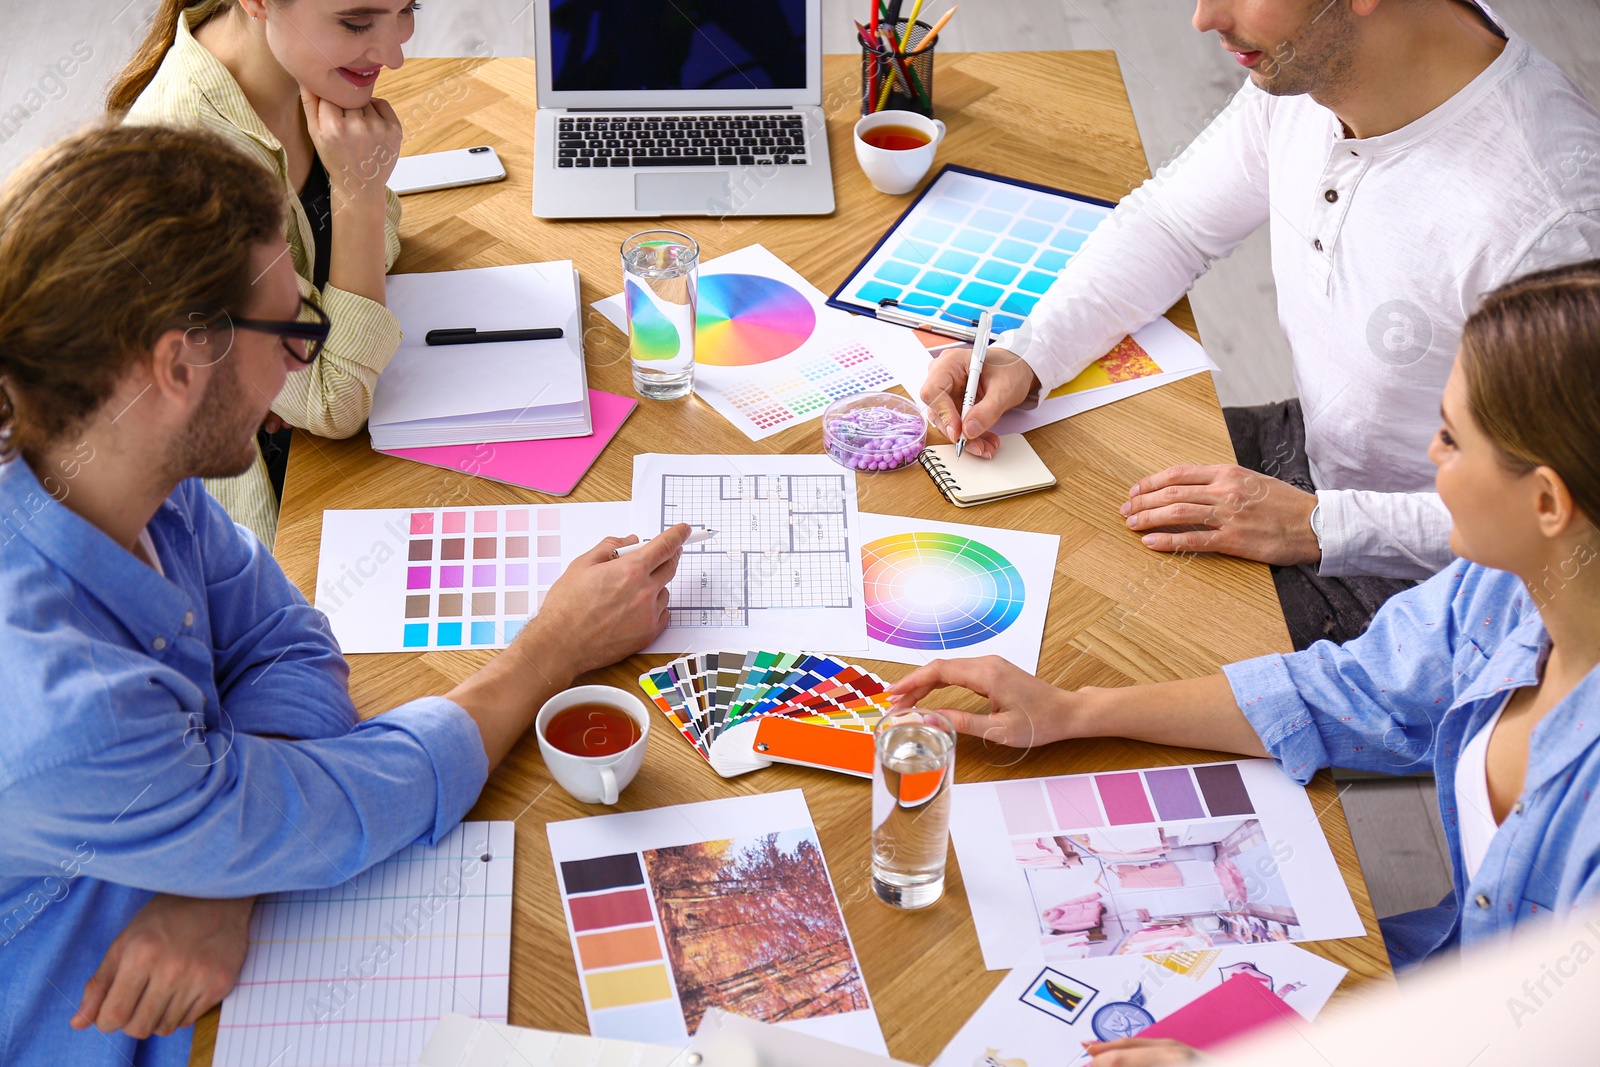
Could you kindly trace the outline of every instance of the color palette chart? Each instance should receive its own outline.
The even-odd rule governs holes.
[[[682,1046],[708,1010],[718,1008],[881,1054],[884,1044],[802,792],[786,791],[550,823],[546,827],[592,1036]]]
[[[811,359],[789,371],[729,387],[723,395],[729,405],[759,431],[778,429],[820,414],[833,401],[865,391],[882,390],[896,383],[894,376],[864,345],[848,343],[835,350]]]
[[[509,644],[537,611],[571,559],[593,547],[602,537],[628,531],[630,506],[626,502],[521,507],[433,508],[324,511],[315,605],[326,614],[344,653],[500,648]]]
[[[1245,760],[955,785],[951,829],[986,965],[991,970],[1140,954],[1212,952],[1223,947],[1361,936],[1364,929],[1305,790],[1268,760]]]
[[[1140,825],[1154,822],[1256,814],[1237,764],[1225,763],[995,783],[1008,833],[1020,835],[1109,826]]]
[[[695,392],[755,441],[820,416],[829,403],[842,397],[899,384],[914,393],[927,373],[927,350],[911,331],[827,307],[824,294],[761,245],[753,245],[702,263],[698,293]],[[620,330],[628,330],[623,294],[595,303],[594,307]]]
[[[920,664],[941,655],[1000,655],[1029,672],[1036,671],[1059,544],[1059,536],[864,513],[862,561],[870,658]]]
[[[642,863],[637,852],[559,863],[560,876],[586,1001],[592,1013],[626,1008],[624,1028],[658,1025],[668,1027],[681,1017]]]
[[[757,650],[724,650],[684,656],[641,674],[639,686],[691,746],[725,777],[760,769],[771,761],[754,753],[755,736],[732,728],[753,720],[776,717],[818,728],[825,732],[788,733],[784,749],[809,765],[846,771],[858,749],[833,731],[847,731],[859,736],[871,733],[888,707],[887,683],[871,671],[822,654]],[[742,743],[741,752],[729,749]],[[727,735],[727,746],[717,743]]]
[[[1011,181],[948,165],[906,212],[867,259],[839,288],[830,304],[875,310],[883,300],[897,300],[901,307],[918,314],[970,327],[984,309],[992,312],[996,332],[1016,330],[1096,228],[1111,214],[1114,206],[1083,197]]]
[[[945,167],[827,302],[835,308],[872,312],[886,299],[911,312],[965,326],[972,326],[983,309],[991,311],[996,332],[1017,329],[1095,229],[1112,213],[1112,205],[951,165]],[[1134,332],[1072,380],[1055,389],[1032,410],[1009,412],[995,428],[1000,433],[1023,432],[1201,371],[1216,369],[1200,346],[1162,317]]]

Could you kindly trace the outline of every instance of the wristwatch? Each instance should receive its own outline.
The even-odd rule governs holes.
[[[1310,517],[1310,526],[1314,536],[1316,538],[1320,552],[1323,548],[1322,541],[1322,525],[1321,506],[1319,501],[1314,507]]]

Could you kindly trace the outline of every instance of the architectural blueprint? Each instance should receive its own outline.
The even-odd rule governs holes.
[[[641,535],[649,535],[680,522],[717,532],[713,539],[686,547],[670,592],[668,631],[646,651],[684,651],[732,641],[787,648],[822,647],[842,651],[866,649],[855,476],[822,456],[688,456],[645,454],[636,457],[633,486],[634,521]]]

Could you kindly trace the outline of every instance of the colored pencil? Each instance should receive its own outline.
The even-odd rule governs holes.
[[[878,96],[874,112],[884,110],[896,81],[900,82],[907,97],[913,93],[911,87],[904,78],[903,70],[894,57],[895,47],[891,28],[880,26],[880,38],[882,42],[883,53],[890,66],[890,75],[885,81]]]
[[[870,42],[876,38],[879,23],[881,0],[871,0],[872,6],[870,18],[870,34],[863,34],[863,43],[873,52],[867,100],[869,104],[877,95],[879,64],[875,49]],[[858,32],[862,32],[860,24],[857,23]]]
[[[934,40],[958,9],[960,5],[955,5],[935,23],[927,36],[908,54],[913,55],[919,54],[931,46]]]
[[[899,80],[907,96],[916,95],[931,110],[931,100],[913,66],[904,58],[904,54],[897,47],[888,28],[880,26],[880,35],[884,42],[886,55],[890,62],[892,71],[899,74]],[[886,81],[879,95],[874,111],[884,110],[896,79],[892,77]],[[917,7],[920,7],[921,0],[917,0]]]
[[[923,0],[913,0],[913,7],[899,43],[898,52],[904,54],[908,46],[910,38],[918,18]]]

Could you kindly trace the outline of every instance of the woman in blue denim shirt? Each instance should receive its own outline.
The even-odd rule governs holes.
[[[989,715],[946,711],[958,730],[1016,747],[1084,736],[1124,736],[1168,744],[1270,756],[1300,783],[1329,765],[1403,774],[1432,767],[1454,872],[1454,892],[1442,905],[1381,923],[1397,967],[1449,948],[1488,942],[1528,919],[1567,912],[1600,899],[1600,706],[1600,430],[1600,260],[1529,275],[1490,293],[1465,325],[1458,359],[1441,404],[1443,424],[1430,447],[1439,492],[1452,515],[1451,547],[1461,557],[1429,581],[1388,601],[1362,636],[1341,646],[1322,641],[1302,652],[1239,662],[1208,678],[1126,688],[1061,691],[997,658],[935,661],[892,687],[902,703],[917,702],[942,685],[961,685],[990,698]]]

